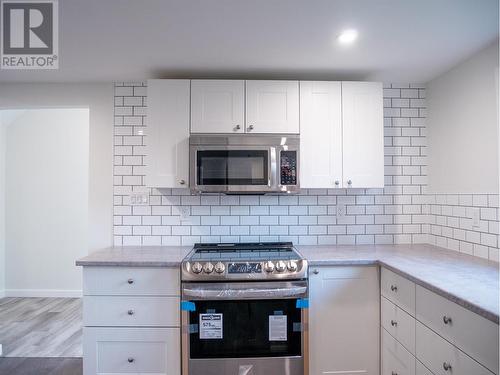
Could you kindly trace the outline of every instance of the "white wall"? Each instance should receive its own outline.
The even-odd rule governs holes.
[[[5,129],[6,152],[5,167],[5,278],[7,295],[29,295],[78,295],[81,289],[81,270],[74,266],[75,260],[87,254],[88,248],[88,173],[89,151],[89,109],[34,109],[22,111]]]
[[[7,84],[1,83],[0,88],[0,109],[53,108],[89,108],[90,112],[89,176],[88,183],[89,188],[88,217],[88,251],[90,252],[113,245],[112,244],[113,206],[113,174],[112,170],[113,160],[113,84]],[[63,291],[68,288],[62,283],[56,288]]]
[[[461,193],[496,194],[499,190],[499,165],[498,154],[499,142],[497,113],[498,105],[495,80],[498,67],[498,40],[495,43],[454,68],[428,83],[427,89],[428,118],[427,123],[429,147],[429,192],[434,193]]]

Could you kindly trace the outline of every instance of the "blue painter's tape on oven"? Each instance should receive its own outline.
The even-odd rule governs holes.
[[[195,311],[196,309],[195,303],[190,301],[181,301],[180,304],[181,310],[184,311]]]
[[[306,309],[309,308],[309,300],[306,298],[302,299],[297,299],[296,304],[296,308],[302,309]]]

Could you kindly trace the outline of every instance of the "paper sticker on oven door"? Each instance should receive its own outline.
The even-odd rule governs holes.
[[[200,339],[223,339],[223,314],[219,313],[205,313],[203,314],[199,314],[199,334]]]
[[[269,315],[269,341],[287,341],[287,315]]]

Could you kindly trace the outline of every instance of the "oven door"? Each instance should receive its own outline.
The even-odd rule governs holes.
[[[271,146],[226,146],[197,145],[191,147],[191,156],[190,185],[192,190],[198,192],[250,193],[263,192],[270,192],[277,189],[276,172],[276,148]]]
[[[183,300],[188,301],[192,311],[182,311],[183,336],[183,374],[198,375],[241,375],[279,374],[300,375],[306,374],[304,357],[307,350],[307,309],[303,308],[302,301],[307,298],[307,281],[293,281],[289,282],[212,283],[185,283],[182,289]]]

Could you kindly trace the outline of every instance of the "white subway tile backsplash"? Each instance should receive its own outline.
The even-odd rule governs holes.
[[[427,156],[425,86],[418,84],[384,84],[385,189],[305,189],[297,196],[229,196],[223,195],[191,196],[188,189],[150,189],[150,206],[130,206],[130,192],[144,191],[145,159],[147,139],[147,86],[142,83],[117,83],[115,87],[114,144],[114,240],[116,245],[190,245],[196,242],[275,241],[292,241],[299,244],[352,244],[431,243],[498,261],[499,205],[498,195],[431,195],[426,193],[427,177]],[[473,228],[469,212],[474,207],[480,209],[480,227]],[[336,218],[336,204],[346,204],[346,217]],[[189,217],[181,222],[179,209],[183,206],[188,207]]]

